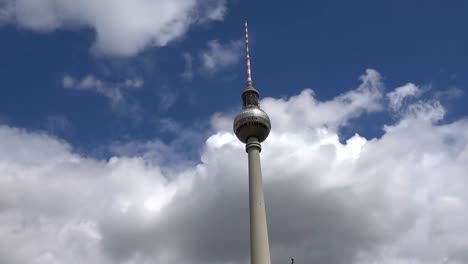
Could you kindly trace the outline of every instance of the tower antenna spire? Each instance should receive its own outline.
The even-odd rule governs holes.
[[[251,73],[250,53],[249,48],[249,43],[248,26],[248,22],[246,17],[245,22],[245,39],[246,53],[246,57],[247,75],[247,87],[253,87],[253,83]]]

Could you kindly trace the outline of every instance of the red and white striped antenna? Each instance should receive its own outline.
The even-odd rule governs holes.
[[[246,56],[247,74],[247,87],[253,87],[253,83],[251,73],[250,53],[249,48],[249,44],[248,27],[248,23],[246,18],[245,21],[245,38],[246,52]]]

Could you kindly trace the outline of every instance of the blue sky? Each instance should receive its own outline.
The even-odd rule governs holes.
[[[0,112],[4,121],[9,124],[34,130],[50,128],[49,117],[59,117],[67,120],[67,129],[53,129],[52,133],[58,133],[77,147],[88,150],[109,142],[132,139],[146,140],[157,137],[170,142],[174,134],[160,131],[157,120],[168,118],[182,127],[200,126],[206,130],[206,121],[213,112],[234,110],[239,104],[239,93],[244,87],[245,79],[242,50],[238,49],[238,57],[216,72],[203,72],[198,55],[206,49],[208,41],[217,40],[222,44],[242,40],[244,16],[250,19],[254,81],[263,96],[286,97],[296,94],[305,88],[313,88],[320,99],[329,99],[357,85],[357,77],[369,67],[383,74],[389,87],[401,85],[410,81],[442,90],[455,87],[463,90],[467,83],[465,76],[468,40],[464,32],[468,24],[465,14],[468,5],[462,1],[443,2],[439,1],[332,1],[322,2],[300,1],[294,4],[257,2],[236,1],[228,3],[224,20],[193,26],[181,37],[175,39],[163,47],[146,48],[131,56],[94,54],[90,50],[95,38],[95,31],[86,27],[66,27],[47,32],[32,31],[14,24],[8,24],[2,27],[0,48],[2,63],[0,78],[3,87],[0,91]],[[92,92],[69,91],[63,88],[62,79],[67,74],[80,78],[90,74],[113,85],[124,80],[137,78],[144,81],[143,88],[124,92],[131,105],[112,110],[106,97]],[[379,118],[367,117],[360,124],[371,130],[360,129],[360,133],[368,133],[372,136],[378,135],[382,124]],[[465,115],[467,110],[462,97],[450,102],[450,115],[457,117]],[[184,80],[181,76],[185,69],[184,53],[193,57],[193,80]],[[138,113],[132,113],[131,107],[138,107]],[[169,102],[161,103],[167,95]]]
[[[243,20],[248,17],[254,86],[261,92],[261,105],[272,121],[272,133],[262,145],[262,163],[272,263],[289,263],[291,256],[299,263],[360,264],[455,264],[468,263],[468,193],[468,122],[467,91],[468,3],[464,1],[333,1],[121,0],[0,0],[0,263],[86,263],[95,264],[210,263],[249,264],[247,163],[245,149],[232,132],[232,120],[241,107],[240,95],[246,84]]]

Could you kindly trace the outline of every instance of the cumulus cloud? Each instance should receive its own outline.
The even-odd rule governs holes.
[[[397,88],[393,91],[388,93],[387,96],[389,100],[390,104],[390,107],[395,111],[396,111],[401,108],[402,105],[404,100],[409,97],[419,97],[422,93],[423,92],[420,88],[415,85],[411,83],[409,83],[405,85]]]
[[[222,43],[218,40],[211,40],[207,43],[207,47],[197,51],[196,54],[199,56],[194,56],[187,52],[182,54],[185,64],[184,70],[179,76],[185,81],[192,81],[196,73],[197,74],[212,74],[223,71],[238,63],[242,57],[242,41],[238,40],[233,40]],[[198,70],[194,70],[194,64],[196,64]]]
[[[144,83],[142,79],[127,79],[119,83],[115,83],[111,84],[103,81],[90,74],[85,76],[81,80],[77,80],[77,79],[69,75],[64,75],[62,82],[64,88],[82,91],[92,91],[102,95],[108,98],[113,102],[120,102],[123,98],[122,89],[132,89],[141,88]]]
[[[128,79],[118,82],[109,82],[99,79],[90,73],[80,79],[67,74],[62,79],[62,84],[64,89],[93,92],[105,97],[109,100],[109,110],[118,116],[126,118],[135,122],[140,122],[142,117],[142,111],[140,106],[136,100],[132,97],[128,91],[141,88],[144,84],[143,79],[136,78],[134,79]]]
[[[447,112],[440,102],[441,94],[451,94],[451,89],[444,91],[436,91],[431,98],[420,99],[423,94],[428,92],[428,89],[424,90],[412,83],[408,83],[386,94],[386,96],[389,100],[390,109],[400,117],[404,117],[401,121],[399,125],[406,125],[414,120],[426,120],[433,123],[442,120]]]
[[[52,31],[63,28],[89,28],[95,31],[96,37],[93,49],[98,52],[104,54],[127,56],[136,54],[147,46],[165,46],[170,42],[184,35],[191,25],[201,23],[206,23],[210,21],[222,20],[226,11],[226,0],[136,0],[132,1],[118,0],[84,0],[80,1],[60,0],[47,0],[43,1],[27,0],[1,0],[0,5],[0,25],[11,23],[30,30],[42,32],[47,31]]]
[[[376,71],[368,70],[362,77],[359,87],[327,101],[318,101],[310,89],[287,99],[265,98],[260,104],[271,116],[273,129],[262,150],[262,160],[273,263],[287,263],[292,256],[298,263],[363,264],[377,263],[454,264],[467,263],[468,231],[468,195],[466,191],[468,164],[468,121],[464,119],[440,124],[426,118],[429,109],[435,109],[430,101],[418,101],[402,106],[410,109],[395,122],[387,125],[381,138],[368,139],[356,134],[343,143],[338,139],[339,129],[360,115],[385,109],[384,92],[380,76]],[[67,142],[48,135],[7,126],[0,126],[0,241],[0,263],[248,263],[248,215],[247,158],[243,146],[231,132],[231,117],[219,113],[212,119],[214,132],[206,141],[198,164],[169,161],[163,158],[174,152],[170,147],[156,140],[148,143],[121,145],[110,160],[98,160],[76,154]]]
[[[222,43],[217,40],[212,40],[208,42],[206,49],[199,52],[199,57],[202,64],[203,70],[207,72],[212,73],[225,69],[237,63],[241,60],[242,56],[242,41],[238,40],[225,43]]]
[[[271,109],[268,114],[276,116],[275,125],[275,131],[280,131],[284,132],[303,127],[305,122],[314,127],[323,126],[334,129],[344,125],[354,118],[364,113],[371,113],[377,111],[382,110],[382,102],[384,86],[380,75],[377,71],[368,69],[365,74],[360,77],[361,83],[357,89],[351,90],[338,96],[330,101],[320,102],[314,97],[315,93],[312,89],[305,89],[299,95],[283,100],[279,100],[271,98],[267,98],[262,101],[262,105],[266,108]]]

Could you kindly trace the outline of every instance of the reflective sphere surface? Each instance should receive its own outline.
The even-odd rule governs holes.
[[[264,111],[259,108],[255,107],[247,107],[242,110],[236,117],[233,125],[233,129],[237,137],[241,142],[246,143],[249,137],[254,137],[258,138],[259,142],[263,142],[267,138],[269,134],[271,129],[271,125],[270,120],[268,116]]]

